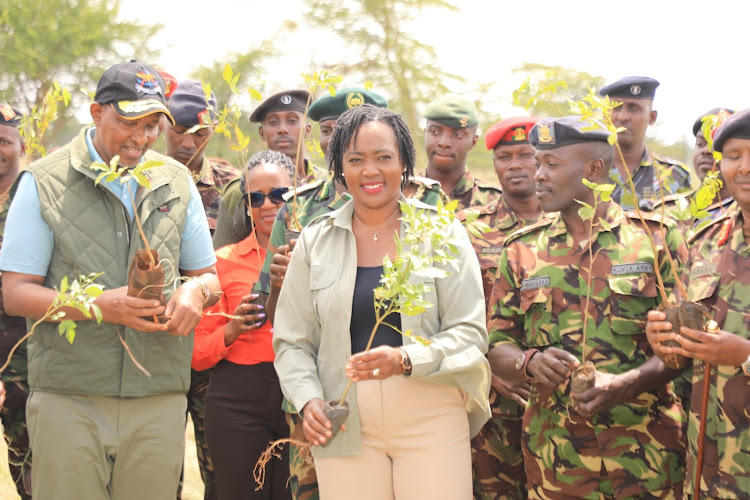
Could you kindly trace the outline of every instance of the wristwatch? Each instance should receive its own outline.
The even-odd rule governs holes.
[[[400,363],[403,369],[402,375],[405,377],[410,377],[412,370],[412,363],[410,358],[407,352],[402,348],[397,348],[401,355]]]
[[[741,365],[743,371],[746,376],[750,377],[750,354],[748,357]]]
[[[533,348],[522,352],[520,356],[517,359],[515,365],[515,369],[523,374],[527,378],[531,378],[527,372],[528,364],[530,360],[533,355],[540,352],[538,349]]]

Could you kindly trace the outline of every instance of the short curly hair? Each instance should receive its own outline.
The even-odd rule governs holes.
[[[252,170],[263,164],[269,164],[284,167],[290,179],[294,180],[296,173],[295,167],[290,158],[284,154],[277,151],[267,150],[255,154],[250,158],[240,179],[240,189],[243,194],[247,194],[247,184],[249,181],[249,175]]]
[[[393,130],[397,144],[400,162],[404,166],[403,181],[405,182],[414,175],[414,170],[416,163],[416,150],[409,129],[400,115],[386,108],[377,107],[370,104],[364,104],[349,110],[342,114],[336,124],[328,147],[329,157],[329,169],[333,170],[335,180],[346,186],[343,173],[343,156],[350,143],[356,146],[357,136],[360,128],[363,124],[371,122],[381,122],[387,125]]]

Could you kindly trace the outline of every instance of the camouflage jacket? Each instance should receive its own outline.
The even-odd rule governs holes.
[[[689,298],[707,306],[722,330],[734,333],[746,339],[750,337],[750,251],[743,234],[743,216],[739,210],[734,210],[708,225],[691,239],[688,288]],[[720,365],[712,367],[707,415],[702,491],[708,498],[747,498],[750,493],[750,380],[739,366]],[[688,429],[687,492],[693,492],[701,400],[704,383],[704,364],[697,360],[693,365],[693,390]]]
[[[463,176],[453,190],[448,196],[451,200],[459,200],[458,211],[468,208],[490,205],[497,202],[500,198],[501,194],[501,190],[474,177],[467,168]],[[426,177],[426,171],[419,175]]]
[[[468,211],[475,211],[480,212],[476,220],[487,224],[492,230],[479,236],[468,232],[470,240],[478,258],[482,275],[485,300],[485,307],[488,307],[504,242],[511,233],[535,221],[526,221],[518,217],[516,213],[506,204],[504,198],[500,197],[496,203],[486,206],[467,209],[460,212],[456,215],[460,221],[465,222]],[[509,399],[500,397],[492,389],[490,397],[494,413],[504,417],[521,417],[524,409],[517,403]]]
[[[232,181],[240,177],[241,172],[223,160],[218,160],[210,161],[204,157],[200,171],[197,175],[191,172],[201,197],[211,233],[213,234],[216,228],[218,218],[220,201],[224,187]]]
[[[687,193],[670,195],[654,205],[653,211],[661,215],[665,215],[675,220],[678,226],[685,236],[685,240],[689,240],[691,236],[700,231],[706,226],[736,208],[736,204],[732,196],[728,196],[721,200],[715,201],[705,209],[708,213],[708,217],[700,218],[693,217],[690,213],[690,206],[694,201],[697,190],[693,190]]]
[[[647,210],[652,210],[655,204],[661,199],[660,178],[663,185],[663,192],[665,196],[681,192],[685,192],[691,190],[691,178],[687,167],[675,161],[662,158],[646,148],[639,166],[632,175],[639,201],[639,208]],[[611,169],[610,179],[616,186],[611,198],[625,210],[634,210],[635,202],[627,181],[616,167]]]
[[[580,359],[582,352],[582,306],[585,302],[588,276],[591,268],[591,304],[588,308],[586,357],[601,373],[620,374],[638,367],[654,356],[645,336],[646,313],[660,305],[653,266],[658,265],[667,287],[671,289],[675,283],[665,252],[670,251],[680,264],[687,259],[687,248],[672,220],[666,221],[666,243],[661,237],[658,221],[649,221],[659,253],[655,260],[645,232],[633,213],[626,214],[616,203],[609,203],[604,217],[611,228],[597,231],[591,246],[594,257],[592,264],[588,245],[582,247],[571,238],[561,217],[546,218],[513,234],[506,241],[491,299],[488,328],[491,344],[511,343],[521,349],[554,347],[568,351]],[[684,415],[668,384],[643,393],[589,419],[578,416],[570,403],[568,383],[552,391],[534,382],[523,420],[524,458],[529,486],[578,498],[599,498],[599,489],[610,483],[615,496],[619,498],[666,488],[683,480],[684,439],[681,430]],[[608,483],[601,480],[601,470],[606,468]]]
[[[0,365],[4,364],[14,345],[27,333],[26,320],[20,317],[7,315],[2,304],[2,290],[0,281]],[[2,374],[3,384],[16,383],[28,393],[28,379],[26,351],[26,341],[16,349],[10,364]],[[0,247],[1,249],[6,220],[11,200],[10,196],[3,196],[4,199],[0,200]]]

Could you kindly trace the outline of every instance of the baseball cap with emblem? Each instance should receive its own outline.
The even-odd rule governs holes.
[[[267,98],[258,105],[250,116],[250,121],[254,123],[261,123],[267,114],[274,111],[296,111],[304,114],[307,107],[307,101],[310,96],[309,92],[305,90],[285,90],[272,95]]]
[[[0,106],[0,125],[4,125],[9,126],[16,128],[20,126],[23,115],[21,112],[13,108],[7,103],[2,103]]]
[[[603,87],[599,91],[599,95],[614,98],[620,97],[624,98],[641,99],[654,100],[656,88],[661,84],[656,80],[650,77],[638,76],[627,76],[613,83]]]
[[[470,100],[460,95],[454,94],[446,94],[436,99],[428,104],[423,115],[425,119],[436,121],[449,127],[459,129],[477,125],[479,121],[476,107]]]
[[[730,117],[721,125],[717,128],[714,134],[713,143],[714,151],[723,152],[723,146],[727,140],[733,138],[750,140],[750,109],[745,109],[734,114]]]
[[[328,94],[316,100],[310,107],[308,111],[308,116],[312,121],[320,122],[337,118],[348,110],[363,104],[370,104],[387,109],[388,104],[386,99],[377,93],[363,89],[357,88],[344,88],[336,91],[336,95],[332,96]]]
[[[491,126],[488,130],[485,137],[485,145],[488,150],[492,150],[499,145],[529,144],[528,136],[531,129],[540,119],[536,117],[511,117],[503,120]]]
[[[184,133],[192,133],[202,128],[212,126],[216,118],[216,96],[212,93],[207,101],[203,86],[200,82],[193,80],[183,80],[178,83],[177,88],[170,99],[168,107],[176,124],[189,129]]]
[[[165,96],[166,84],[161,74],[150,66],[135,60],[131,60],[111,67],[103,74],[98,83],[94,100],[100,104],[111,104],[118,114],[127,119],[134,120],[156,113],[164,113],[173,125],[174,121],[166,105]]]
[[[587,121],[580,121],[580,116],[567,116],[558,118],[548,118],[542,119],[536,123],[529,133],[529,142],[536,150],[548,150],[555,149],[575,144],[600,141],[603,142],[608,142],[609,133],[605,130],[598,129],[594,130],[584,130],[591,127]]]

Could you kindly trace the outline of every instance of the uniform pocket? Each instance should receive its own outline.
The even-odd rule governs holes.
[[[553,315],[552,294],[553,288],[549,287],[523,290],[519,291],[520,301],[520,308],[524,314],[525,332],[525,344],[530,347],[543,347],[558,343],[562,340],[559,331],[559,327],[554,320]]]
[[[656,309],[657,305],[656,299],[657,295],[656,279],[654,274],[641,274],[626,276],[612,276],[608,279],[611,292],[610,299],[610,321],[611,329],[614,334],[627,335],[645,334],[646,317],[649,310]]]
[[[336,281],[339,275],[340,267],[335,265],[325,264],[312,264],[310,270],[310,279],[309,286],[312,293],[315,312],[318,320],[320,321],[322,316],[321,312],[326,310],[331,304],[331,293],[333,293],[335,287],[332,286]]]

